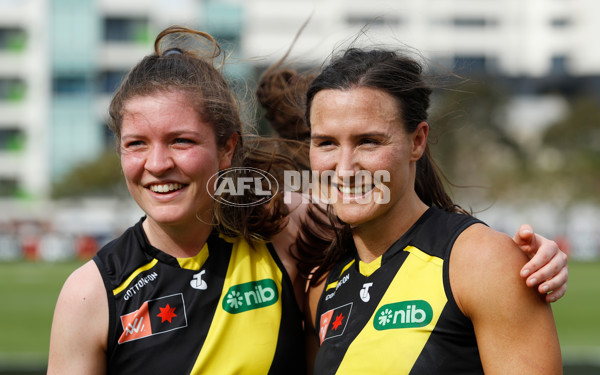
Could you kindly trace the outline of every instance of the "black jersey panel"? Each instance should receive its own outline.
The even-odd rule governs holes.
[[[452,247],[457,237],[469,226],[480,221],[469,216],[446,212],[433,206],[381,257],[379,268],[369,267],[368,277],[360,273],[360,258],[346,259],[333,267],[327,279],[328,289],[324,291],[318,304],[316,325],[321,345],[315,363],[315,374],[379,374],[384,373],[413,374],[448,374],[481,373],[481,365],[472,323],[458,310],[449,286],[448,263]]]

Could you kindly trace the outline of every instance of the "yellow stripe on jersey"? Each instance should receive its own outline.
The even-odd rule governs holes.
[[[382,256],[379,256],[379,257],[369,263],[364,263],[366,262],[359,261],[359,272],[364,276],[368,277],[372,275],[375,271],[381,267]]]
[[[403,250],[410,253],[392,282],[368,323],[350,345],[338,370],[337,374],[360,374],[409,373],[436,325],[447,300],[443,285],[443,260],[426,254],[414,247],[409,246]],[[423,327],[376,330],[374,326],[375,319],[379,319],[376,315],[381,307],[403,301],[423,300],[426,295],[426,301],[432,307],[433,315],[430,323]],[[368,353],[370,359],[365,361],[364,353]],[[418,287],[407,287],[407,285],[418,285]]]
[[[437,265],[440,267],[444,266],[443,265],[443,259],[430,255],[422,251],[417,248],[412,246],[407,246],[404,250],[419,258],[424,262],[430,262]]]
[[[192,257],[186,258],[176,258],[181,268],[195,271],[200,270],[206,261],[209,255],[208,246],[206,242],[203,247],[198,254]]]
[[[227,293],[234,286],[250,282],[268,279],[273,280],[278,290],[278,298],[281,299],[282,291],[281,283],[282,273],[270,254],[266,244],[258,242],[253,250],[245,240],[239,239],[233,243],[231,259],[222,291],[219,304],[216,310],[206,339],[192,370],[191,374],[264,374],[268,373],[274,357],[277,344],[281,315],[281,303],[276,303],[266,306],[234,314],[224,311],[223,302],[227,302]],[[239,367],[252,362],[252,367]]]
[[[341,276],[355,261],[354,259],[351,261],[345,266],[343,268],[340,272],[340,275],[338,276],[338,280],[342,277]],[[338,283],[338,281],[335,281],[327,285],[326,290],[326,291],[336,287]]]
[[[152,261],[141,267],[137,269],[120,285],[117,288],[113,289],[113,294],[116,295],[118,294],[127,288],[132,281],[142,272],[146,271],[152,268],[158,263],[158,259],[153,259]]]

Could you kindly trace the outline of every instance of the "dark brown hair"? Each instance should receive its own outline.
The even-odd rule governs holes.
[[[365,87],[381,90],[394,98],[406,132],[410,134],[414,132],[419,123],[426,121],[432,89],[423,79],[423,69],[420,63],[409,57],[393,51],[376,49],[370,50],[351,48],[332,60],[311,83],[307,91],[305,121],[310,128],[310,114],[312,101],[317,93],[325,89],[346,90],[361,87]],[[335,239],[323,250],[310,245],[311,242],[323,243],[321,236],[311,233],[310,224],[303,227],[304,232],[298,242],[299,256],[303,261],[309,260],[307,264],[302,266],[303,270],[312,269],[315,265],[320,267],[314,275],[312,280],[316,281],[336,263],[353,249],[352,230],[349,225],[343,223],[329,211],[330,222],[328,227],[335,229]],[[416,167],[415,191],[421,200],[429,206],[435,206],[451,212],[468,213],[453,202],[439,176],[443,176],[431,156],[429,143]]]

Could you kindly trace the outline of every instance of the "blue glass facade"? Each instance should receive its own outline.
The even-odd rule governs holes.
[[[100,29],[95,0],[51,0],[51,65],[52,85],[50,147],[50,166],[51,180],[55,181],[61,177],[82,161],[93,159],[102,151],[102,132],[94,111],[95,89]]]

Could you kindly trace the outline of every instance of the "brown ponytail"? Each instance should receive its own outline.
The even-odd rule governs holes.
[[[180,91],[184,93],[203,121],[211,125],[215,133],[217,145],[222,148],[234,133],[240,133],[232,161],[232,167],[251,167],[263,170],[283,180],[282,175],[284,170],[297,168],[294,160],[283,154],[278,143],[251,139],[244,133],[237,102],[221,70],[225,62],[225,53],[212,36],[206,33],[179,26],[172,26],[160,32],[155,41],[155,53],[147,56],[131,69],[112,99],[109,110],[109,126],[114,132],[119,143],[125,104],[134,97],[151,95],[172,91]],[[242,236],[249,242],[257,238],[266,239],[279,232],[287,223],[288,210],[283,201],[283,193],[272,190],[274,198],[266,204],[258,205],[247,204],[257,200],[251,193],[228,199],[238,205],[232,206],[217,200],[214,207],[213,224],[221,233],[231,236]]]

